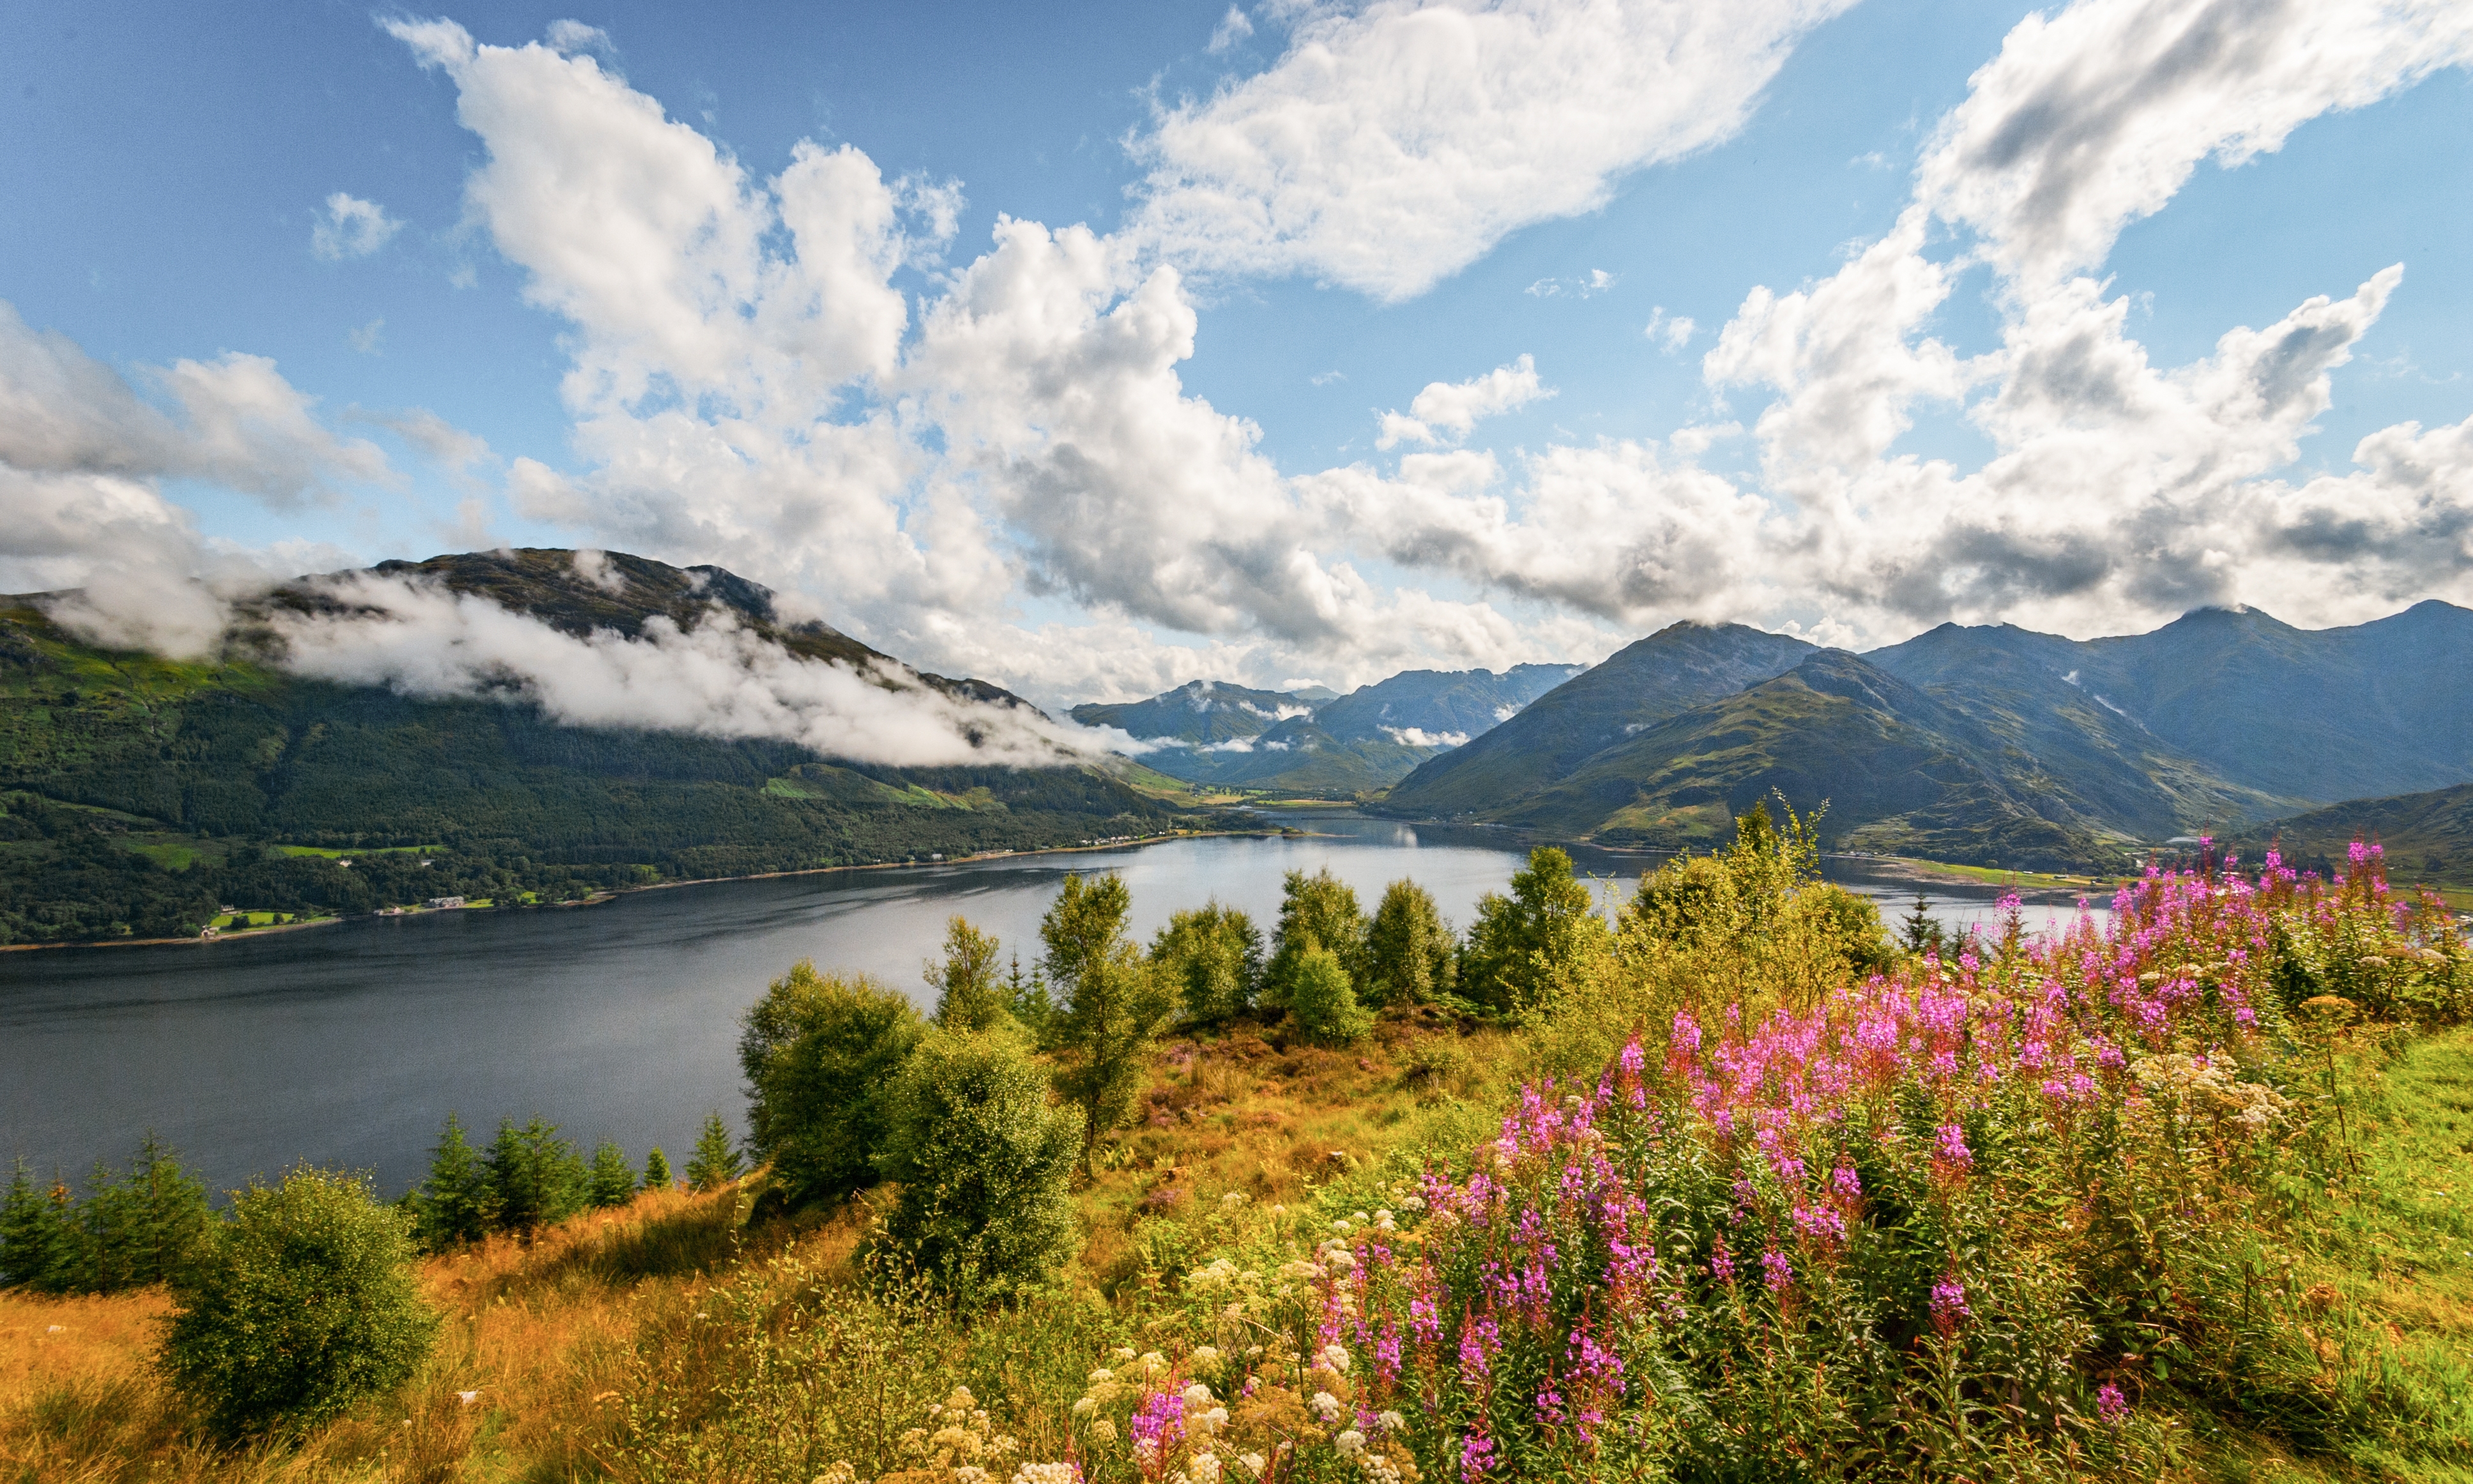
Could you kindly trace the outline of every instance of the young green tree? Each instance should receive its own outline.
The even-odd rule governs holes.
[[[559,1137],[558,1127],[535,1116],[519,1127],[504,1119],[485,1158],[490,1200],[496,1227],[524,1234],[563,1220],[584,1208],[588,1198],[588,1171],[584,1160],[571,1143]]]
[[[604,1140],[597,1143],[589,1167],[588,1180],[589,1204],[596,1209],[609,1209],[626,1204],[636,1190],[635,1172],[622,1149],[614,1142]]]
[[[986,1031],[1013,1022],[1011,1000],[997,968],[1000,945],[996,938],[975,928],[958,915],[949,918],[943,960],[928,960],[924,969],[924,981],[940,993],[933,1018],[936,1024],[948,1030]]]
[[[1458,968],[1462,994],[1501,1011],[1519,1012],[1537,1004],[1553,979],[1590,948],[1610,941],[1610,929],[1595,909],[1595,899],[1588,886],[1576,878],[1568,853],[1554,847],[1541,847],[1531,851],[1525,868],[1512,875],[1510,897],[1490,893],[1482,897]]]
[[[810,961],[802,960],[773,985],[743,1019],[739,1056],[748,1089],[751,1146],[757,1160],[770,1162],[774,1185],[793,1207],[840,1198],[875,1183],[872,1156],[883,1139],[883,1093],[924,1030],[922,1019],[905,996],[868,976],[820,975]]]
[[[185,1174],[175,1153],[150,1130],[114,1192],[114,1210],[107,1228],[96,1231],[97,1270],[108,1269],[121,1286],[138,1286],[169,1281],[193,1260],[214,1221],[204,1185]]]
[[[1367,932],[1369,971],[1364,999],[1373,1006],[1424,1003],[1455,991],[1457,940],[1429,893],[1406,878],[1387,886]]]
[[[1368,973],[1367,938],[1368,925],[1354,890],[1325,868],[1311,875],[1295,870],[1285,874],[1282,912],[1274,933],[1272,956],[1264,976],[1263,1002],[1284,1008],[1287,1003],[1305,948],[1315,944],[1332,952],[1355,985],[1364,983]]]
[[[1349,975],[1334,953],[1309,942],[1298,955],[1290,988],[1289,1012],[1306,1040],[1327,1046],[1346,1045],[1361,1038],[1373,1027],[1373,1016],[1359,1006]]]
[[[700,1192],[717,1189],[737,1180],[743,1172],[743,1161],[718,1111],[709,1112],[686,1168],[686,1176],[691,1188]]]
[[[1083,1113],[1082,1151],[1086,1161],[1098,1137],[1125,1120],[1139,1092],[1151,1041],[1174,1007],[1139,949],[1125,935],[1130,895],[1121,878],[1112,875],[1090,879],[1069,874],[1042,924],[1045,978],[1062,998],[1048,1025],[1048,1040],[1063,1061],[1058,1087]]]
[[[1902,944],[1908,951],[1917,954],[1945,954],[1947,947],[1947,932],[1931,913],[1929,897],[1919,889],[1912,909],[1901,922]]]
[[[1185,1019],[1205,1024],[1225,1019],[1248,1008],[1258,992],[1262,972],[1262,941],[1249,915],[1212,900],[1203,908],[1179,911],[1155,937],[1149,958],[1154,971],[1180,999]]]
[[[674,1187],[675,1180],[664,1152],[656,1145],[648,1152],[642,1185],[646,1190],[666,1191]]]
[[[936,1029],[924,1038],[890,1090],[888,1138],[877,1156],[878,1171],[901,1187],[887,1232],[911,1261],[947,1291],[971,1299],[993,1298],[1042,1281],[1071,1257],[1077,1228],[1068,1185],[1081,1139],[1080,1120],[1070,1108],[1049,1106],[1046,1076],[1015,1032],[970,1033]]]
[[[69,1291],[75,1285],[78,1256],[73,1203],[64,1183],[36,1181],[22,1155],[17,1156],[7,1195],[0,1203],[0,1288],[20,1287],[38,1292],[55,1293]]]
[[[439,1251],[457,1243],[479,1241],[492,1226],[489,1173],[478,1152],[470,1145],[457,1114],[450,1111],[437,1145],[433,1148],[429,1173],[420,1192],[418,1236],[424,1250]]]
[[[419,1296],[406,1223],[397,1209],[376,1203],[361,1180],[301,1167],[274,1187],[255,1184],[236,1196],[230,1215],[172,1289],[177,1305],[157,1363],[175,1390],[202,1409],[211,1428],[228,1437],[306,1429],[407,1378],[430,1350],[440,1321]]]

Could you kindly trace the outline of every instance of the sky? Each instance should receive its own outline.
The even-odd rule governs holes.
[[[922,6],[204,7],[99,2],[0,13],[0,591],[84,590],[60,612],[96,637],[190,654],[210,646],[233,596],[291,575],[503,544],[573,547],[726,566],[909,663],[1005,683],[1044,704],[1144,696],[1197,678],[1346,689],[1401,670],[1594,659],[1673,620],[1738,621],[1862,650],[1953,620],[2083,635],[2144,631],[2202,604],[2247,603],[2304,627],[2365,621],[2430,597],[2473,602],[2473,6],[2431,0],[2088,0],[2038,9],[1983,0],[1529,0],[1517,4]],[[854,712],[721,636],[588,653],[405,590],[368,605],[382,627],[296,634],[304,668],[444,692],[514,671],[588,721],[646,715],[684,694],[733,728],[832,739]]]

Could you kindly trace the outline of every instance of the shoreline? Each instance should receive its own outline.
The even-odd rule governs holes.
[[[1106,843],[984,851],[934,860],[881,861],[711,877],[668,880],[599,892],[567,901],[496,904],[481,908],[384,910],[356,915],[373,920],[435,915],[444,912],[485,912],[563,909],[602,905],[635,894],[689,886],[826,874],[838,873],[938,867],[1006,858],[1136,849],[1188,840],[1278,834],[1276,826],[1262,829],[1196,831],[1116,840]],[[0,952],[187,945],[201,946],[300,929],[343,923],[356,919],[340,915],[220,934],[211,938],[201,936],[0,945]]]

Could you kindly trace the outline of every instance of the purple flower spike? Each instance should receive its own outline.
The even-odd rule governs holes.
[[[2107,1382],[2099,1388],[2097,1395],[2098,1414],[2105,1424],[2117,1425],[2125,1419],[2129,1408],[2124,1394],[2117,1385]]]

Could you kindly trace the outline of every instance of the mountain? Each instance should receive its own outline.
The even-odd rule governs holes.
[[[890,767],[829,759],[789,741],[558,726],[528,703],[424,699],[295,677],[252,656],[246,642],[204,664],[97,650],[61,631],[29,599],[0,600],[0,942],[64,940],[188,932],[220,902],[279,910],[354,910],[438,896],[567,898],[620,885],[1057,844],[1168,828],[1181,816],[1095,768]],[[783,622],[765,589],[718,568],[683,569],[614,553],[589,576],[566,551],[524,551],[440,558],[384,568],[499,601],[565,630],[638,632],[657,613],[691,629],[719,605],[742,624],[808,658],[898,663],[825,624]],[[254,608],[332,606],[328,591],[304,583],[275,593]],[[941,688],[1003,704],[1026,704],[985,682],[922,677]]]
[[[1339,697],[1320,688],[1285,692],[1255,690],[1222,682],[1196,681],[1139,703],[1077,705],[1068,714],[1085,726],[1120,728],[1139,739],[1175,744],[1140,755],[1145,766],[1188,782],[1322,795],[1356,794],[1387,786],[1436,754],[1489,730],[1580,669],[1571,665],[1520,665],[1502,673],[1409,671]]]
[[[1395,785],[1383,802],[1386,811],[1448,818],[1474,817],[1509,821],[1525,801],[1569,776],[1590,757],[1624,738],[1702,703],[1723,697],[1785,672],[1815,650],[1810,643],[1736,625],[1710,626],[1684,621],[1638,641],[1535,700],[1518,714],[1460,748],[1430,759]]]
[[[2149,634],[2081,641],[2007,627],[1946,626],[1860,658],[1741,628],[1674,625],[1545,695],[1485,737],[1419,766],[1382,801],[1384,812],[1484,821],[1615,844],[1687,846],[1724,839],[1731,816],[1778,788],[1800,809],[1830,800],[1830,838],[1852,848],[2008,865],[2111,866],[2138,843],[2247,827],[2333,798],[2473,779],[2473,612],[2436,601],[2358,628],[2301,632],[2252,610],[2201,610]]]
[[[2256,862],[2268,845],[2274,844],[2290,863],[2323,872],[2343,862],[2351,843],[2358,839],[2382,845],[2390,880],[2400,885],[2412,882],[2473,886],[2473,782],[2444,789],[2394,797],[2349,801],[2244,830],[2233,838],[2245,860]]]

